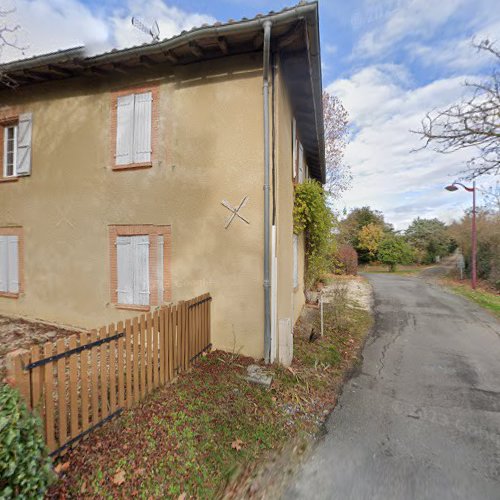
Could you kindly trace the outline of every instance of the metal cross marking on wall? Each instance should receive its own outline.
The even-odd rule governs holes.
[[[251,223],[243,216],[239,212],[246,204],[248,200],[248,196],[245,196],[240,203],[237,208],[233,207],[228,201],[224,200],[220,203],[231,212],[231,215],[226,218],[225,229],[227,229],[231,224],[235,217],[239,218],[246,223],[249,224]]]

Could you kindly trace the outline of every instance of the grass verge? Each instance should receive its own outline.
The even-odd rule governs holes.
[[[410,276],[415,275],[427,269],[434,267],[434,265],[398,265],[395,271],[391,272],[389,271],[388,266],[378,265],[368,265],[360,266],[359,272],[369,273],[384,274],[391,274],[404,275]]]
[[[440,283],[454,292],[476,303],[482,307],[493,313],[496,317],[500,318],[500,294],[493,291],[480,288],[473,290],[469,283],[465,283],[448,278],[440,280]]]
[[[141,498],[204,498],[242,496],[251,471],[271,453],[275,453],[294,436],[316,433],[324,418],[334,407],[340,386],[346,375],[356,365],[357,355],[372,322],[370,313],[347,300],[343,291],[336,298],[336,307],[325,305],[325,335],[310,342],[311,329],[319,333],[319,312],[308,309],[295,333],[295,360],[290,368],[273,366],[274,380],[270,390],[244,381],[247,366],[255,361],[245,357],[216,351],[204,357],[190,373],[181,375],[175,384],[159,389],[144,402],[93,434],[61,459],[59,480],[48,493],[51,498],[122,498],[134,496]]]

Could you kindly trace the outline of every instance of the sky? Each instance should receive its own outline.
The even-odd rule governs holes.
[[[472,46],[472,39],[500,40],[500,10],[496,0],[319,0],[323,87],[341,99],[350,116],[350,140],[345,153],[345,161],[350,165],[353,176],[352,187],[334,205],[340,211],[367,205],[384,213],[387,221],[393,223],[397,229],[403,229],[416,217],[438,217],[447,222],[459,217],[471,202],[469,192],[447,192],[442,188],[459,177],[471,152],[443,155],[430,150],[413,151],[421,146],[419,136],[410,131],[418,129],[426,112],[446,107],[460,98],[464,91],[464,82],[484,78],[492,68],[492,59],[480,55]],[[16,8],[9,21],[22,25],[19,42],[26,49],[21,52],[7,49],[0,53],[0,60],[5,61],[84,44],[95,52],[147,42],[150,38],[131,26],[130,20],[135,14],[149,24],[154,18],[159,22],[161,38],[170,37],[186,29],[206,23],[248,17],[293,5],[280,0],[1,0],[2,8]],[[496,181],[490,176],[478,180],[478,187],[486,188]]]

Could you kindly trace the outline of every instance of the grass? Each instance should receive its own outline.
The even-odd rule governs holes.
[[[450,279],[445,279],[440,282],[454,292],[476,303],[500,318],[500,294],[487,290],[479,288],[473,290],[468,283],[463,283]]]
[[[421,272],[434,266],[430,265],[420,265],[414,264],[412,265],[398,265],[396,269],[392,274],[403,275],[413,275]],[[372,273],[390,273],[388,266],[378,265],[364,265],[359,268],[359,272]]]
[[[61,459],[70,465],[48,495],[54,497],[118,498],[136,496],[140,498],[207,498],[220,497],[229,484],[234,485],[249,477],[248,471],[270,453],[276,452],[292,437],[317,431],[320,423],[335,405],[337,390],[345,374],[356,362],[357,354],[372,321],[370,313],[346,301],[345,297],[336,297],[336,308],[325,306],[325,335],[313,342],[309,341],[310,327],[319,330],[319,314],[315,309],[294,337],[295,357],[292,367],[273,366],[274,380],[270,390],[248,383],[243,378],[252,359],[216,351],[204,357],[190,373],[182,374],[175,384],[159,389],[141,404],[92,434]],[[116,485],[116,474],[123,474],[124,483]]]

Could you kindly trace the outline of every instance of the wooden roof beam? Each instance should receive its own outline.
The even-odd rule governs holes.
[[[49,64],[48,67],[49,70],[63,76],[74,76],[75,72],[73,70],[57,65]]]
[[[159,63],[158,62],[149,57],[145,55],[141,56],[140,56],[139,60],[141,64],[145,65],[150,67],[155,66]]]
[[[260,33],[256,35],[253,40],[253,45],[256,50],[261,48],[263,44],[263,35],[264,34]]]
[[[177,56],[170,50],[166,51],[165,50],[164,54],[167,60],[173,64],[177,64],[178,62],[179,61]]]
[[[229,49],[227,41],[225,37],[221,36],[219,38],[218,36],[217,42],[220,49],[223,54],[226,55],[229,53]]]
[[[190,42],[189,44],[189,48],[193,54],[197,57],[201,57],[203,56],[203,52],[200,46],[195,42]]]
[[[49,73],[32,70],[25,69],[24,71],[23,69],[23,74],[32,79],[37,80],[44,80],[49,79],[51,75]]]

